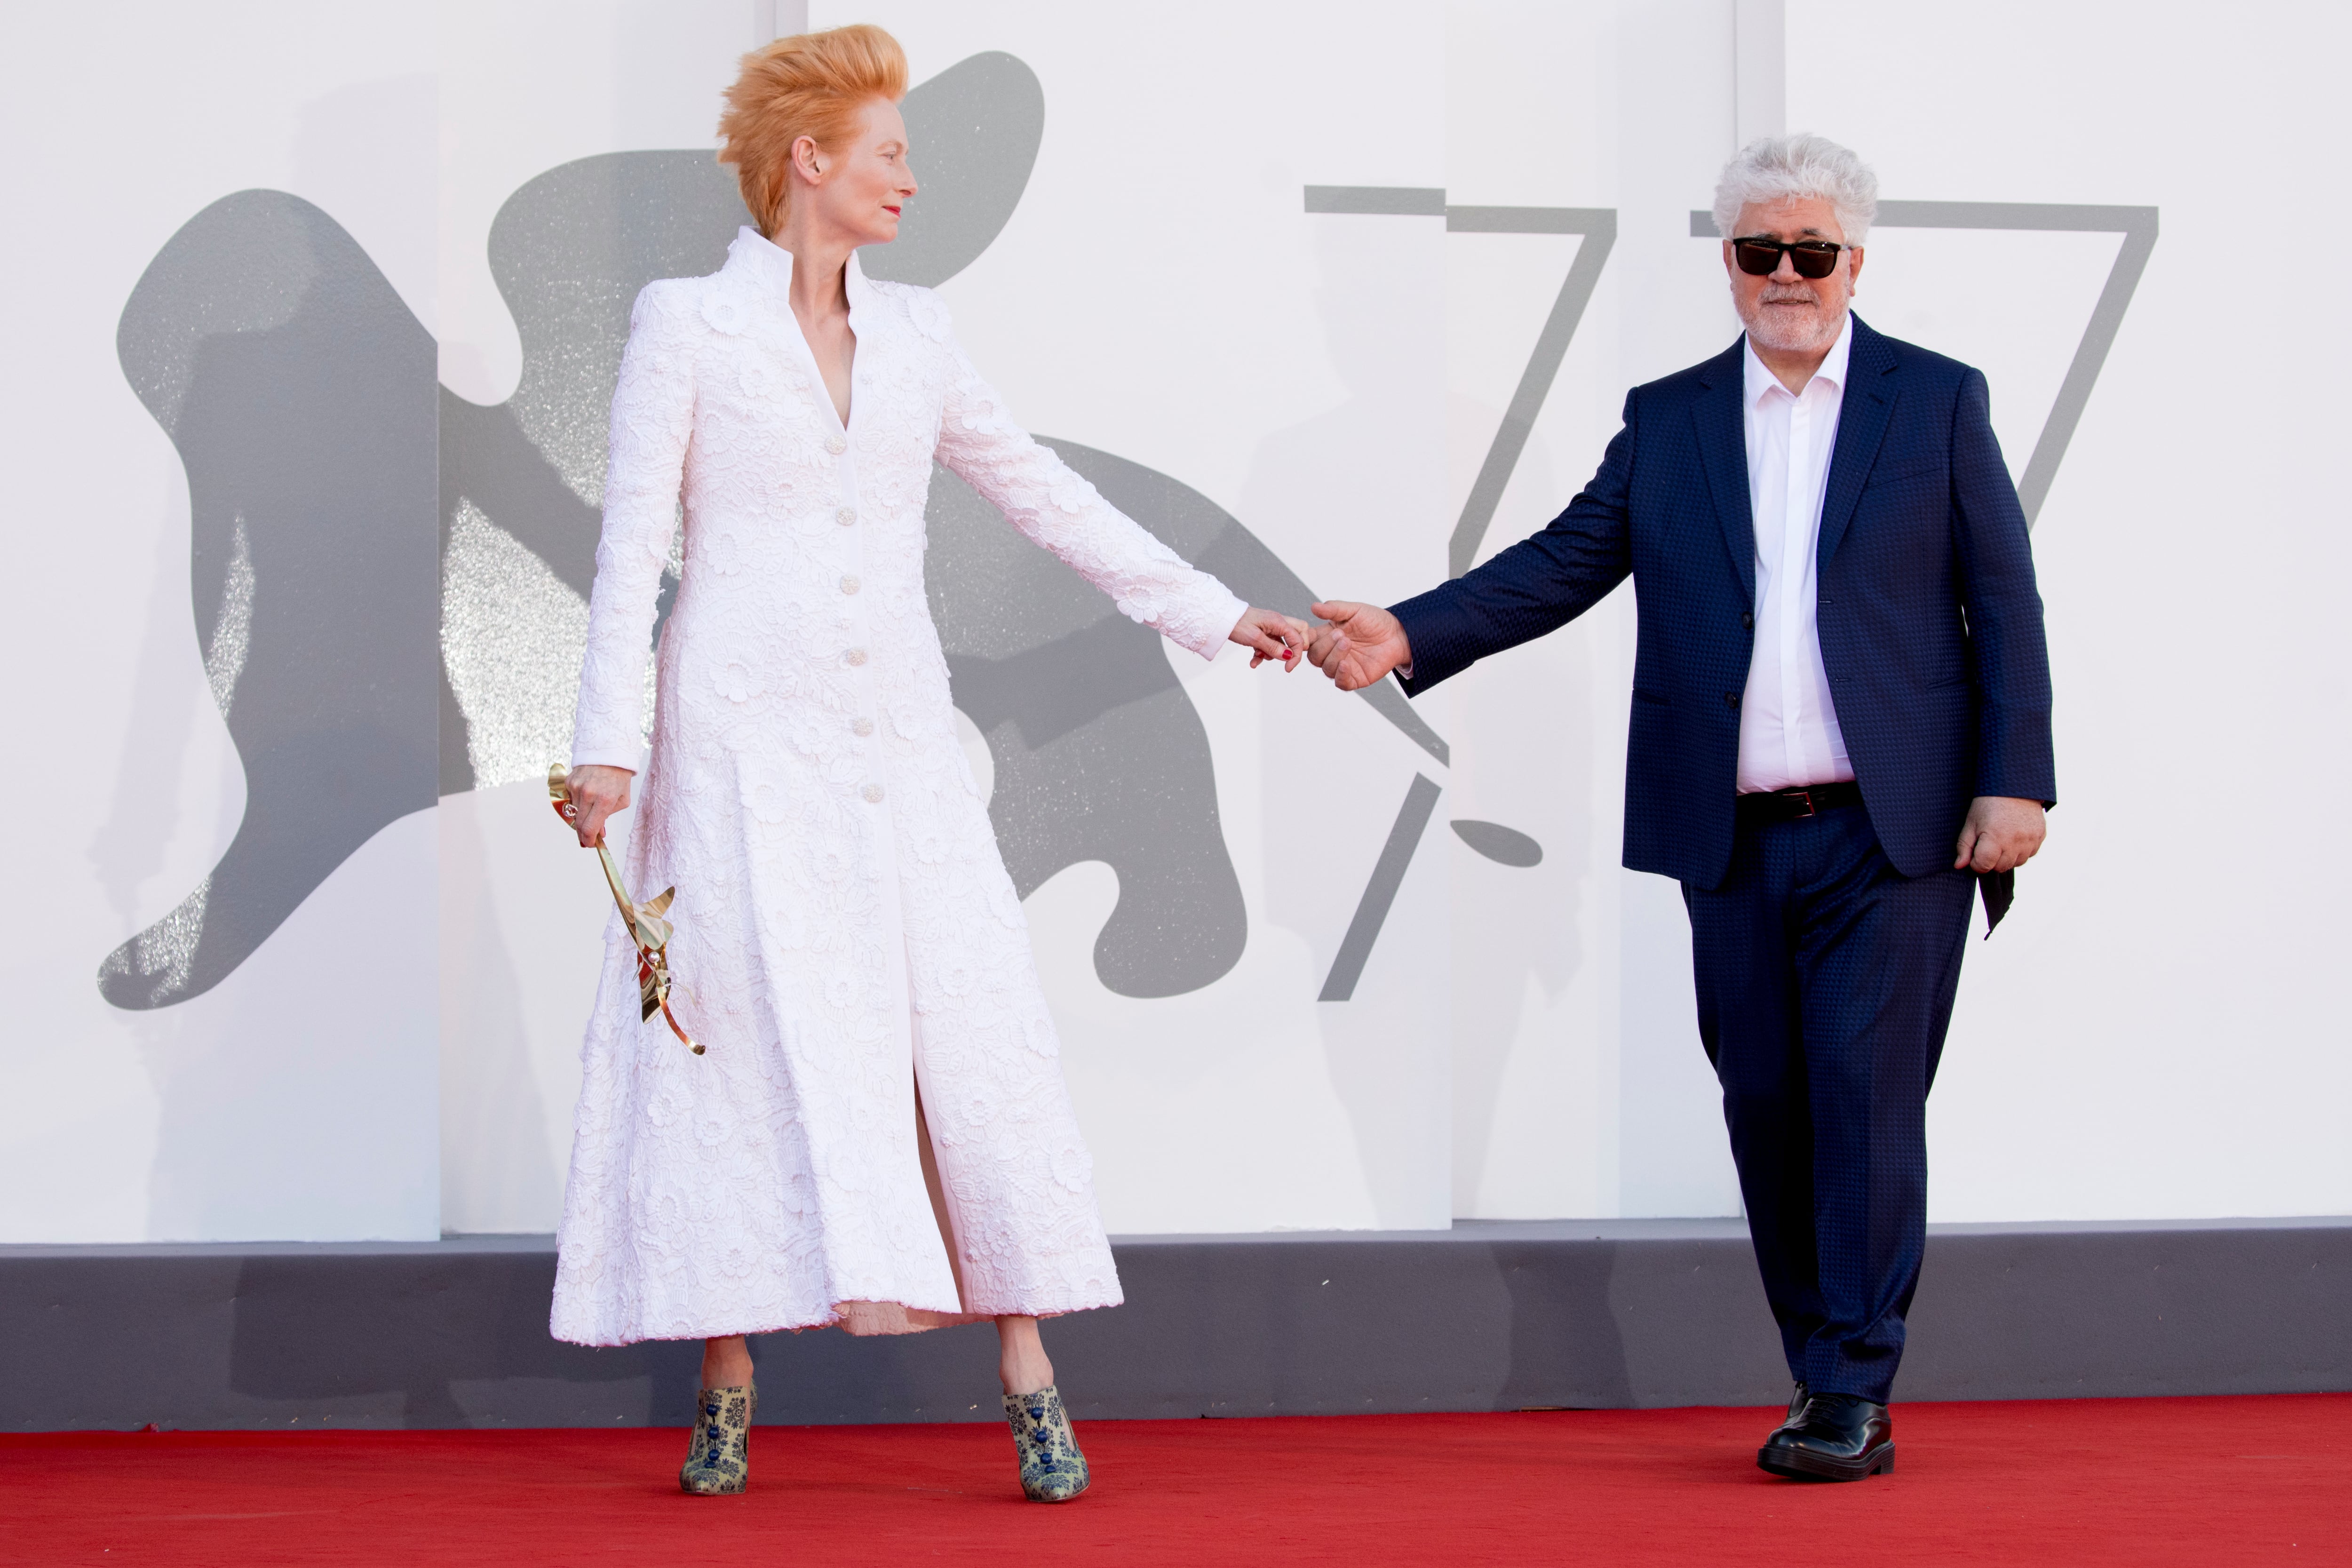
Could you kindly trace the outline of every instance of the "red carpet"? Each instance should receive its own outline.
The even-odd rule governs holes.
[[[1767,1563],[2352,1564],[2352,1394],[2251,1398],[1898,1405],[1898,1471],[1856,1485],[1799,1485],[1764,1476],[1751,1459],[1775,1413],[1725,1409],[1087,1423],[1079,1428],[1097,1480],[1078,1503],[1049,1509],[1020,1501],[1005,1432],[993,1426],[762,1427],[753,1436],[753,1490],[737,1499],[685,1499],[673,1486],[685,1435],[667,1430],[0,1436],[0,1563],[876,1563],[923,1560],[1013,1564],[1105,1563]]]

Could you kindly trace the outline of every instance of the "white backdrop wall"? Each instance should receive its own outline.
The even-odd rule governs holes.
[[[2352,342],[2338,261],[2352,238],[2352,209],[2332,196],[2342,135],[2328,63],[2352,44],[2352,13],[2335,5],[2253,5],[2209,27],[2187,6],[2032,5],[2001,0],[1953,26],[1913,8],[1809,2],[1789,6],[1789,112],[1871,151],[1889,195],[1951,200],[2135,202],[2160,206],[2163,233],[2033,535],[2051,632],[2063,804],[2018,906],[2019,928],[1974,951],[1929,1119],[1939,1217],[2352,1213],[2352,1031],[2339,1000],[2351,913],[2326,888],[2352,791],[2352,697],[2338,590],[2352,562],[2352,508],[2341,472],[2352,391],[2336,366]],[[2115,243],[2114,237],[1890,235],[1865,287],[1889,328],[1985,366],[2013,469]],[[2242,269],[2218,258],[2220,237],[2258,232],[2261,260]]]
[[[1317,593],[1390,600],[1434,582],[1539,334],[1584,247],[1608,254],[1476,552],[1540,527],[1593,468],[1627,386],[1701,359],[1734,335],[1715,248],[1688,225],[1740,134],[1811,125],[1861,148],[1894,200],[2153,205],[2159,239],[2036,524],[2058,687],[2063,805],[2000,941],[1974,947],[1931,1116],[1936,1218],[1985,1220],[2352,1213],[2351,1072],[2329,976],[2348,921],[2303,867],[2343,808],[2347,689],[2326,613],[2349,520],[2329,463],[2347,396],[2328,367],[2347,331],[2326,267],[2347,220],[2327,204],[2324,65],[2348,39],[2332,6],[2246,7],[2232,28],[2115,25],[2112,6],[1993,6],[1954,35],[1929,11],[1806,0],[1125,7],[1026,1],[819,4],[811,21],[878,20],[907,43],[918,84],[994,51],[1033,72],[1045,106],[1035,164],[1000,234],[941,287],[965,343],[1029,426],[1189,486]],[[134,293],[185,224],[233,192],[290,192],[350,236],[438,359],[446,476],[450,423],[508,409],[586,506],[602,468],[570,457],[492,258],[492,226],[524,186],[583,158],[710,146],[717,92],[777,5],[604,2],[337,10],[249,4],[227,22],[159,5],[7,16],[0,125],[25,154],[0,169],[0,278],[21,307],[0,394],[12,542],[29,563],[5,798],[20,833],[5,971],[17,1026],[0,1037],[0,1239],[338,1238],[552,1227],[603,913],[593,865],[568,847],[530,773],[577,659],[577,593],[492,511],[444,521],[439,640],[465,709],[456,788],[445,712],[439,797],[408,797],[214,984],[194,935],[227,918],[190,893],[234,885],[250,795],[286,772],[247,742],[241,610],[260,649],[285,574],[257,515],[251,561],[206,553],[207,500],[140,384]],[[1738,1201],[1690,1006],[1686,928],[1672,886],[1617,868],[1631,619],[1623,593],[1562,634],[1490,661],[1415,706],[1447,755],[1312,678],[1170,660],[1214,768],[1213,839],[1231,863],[1246,940],[1215,977],[1157,997],[1114,989],[1094,950],[1128,884],[1102,858],[1054,870],[1025,902],[1114,1231],[1442,1226],[1452,1216],[1730,1214]],[[1885,228],[1874,236],[1858,306],[1876,325],[1985,367],[2012,470],[2023,470],[2117,254],[2117,235]],[[1319,1001],[1415,778],[1439,789],[1349,999]],[[1614,234],[1480,232],[1468,206],[1606,212]],[[520,697],[493,715],[464,663],[487,624]],[[1531,868],[1475,853],[1451,822],[1501,824],[1542,847]],[[1309,185],[1414,191],[1401,212],[1309,211]],[[1004,733],[968,736],[984,773]]]

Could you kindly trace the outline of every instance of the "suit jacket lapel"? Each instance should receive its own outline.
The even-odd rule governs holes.
[[[1746,443],[1743,407],[1745,337],[1705,366],[1704,393],[1693,405],[1700,457],[1725,541],[1752,610],[1755,601],[1755,543],[1746,463]]]
[[[1816,556],[1816,574],[1829,563],[1847,527],[1887,428],[1898,393],[1893,374],[1900,362],[1885,339],[1855,316],[1847,377],[1839,419],[1839,428],[1827,481]]]

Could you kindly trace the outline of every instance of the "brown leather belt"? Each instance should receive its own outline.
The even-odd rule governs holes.
[[[1843,807],[1861,806],[1864,799],[1856,783],[1846,781],[1780,790],[1741,794],[1736,802],[1740,820],[1751,823],[1773,823],[1802,819]]]

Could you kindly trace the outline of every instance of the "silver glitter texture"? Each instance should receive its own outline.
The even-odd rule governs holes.
[[[234,520],[230,561],[226,568],[217,617],[205,650],[204,663],[209,686],[224,721],[231,714],[236,686],[249,652],[256,582],[246,519],[240,512]]]
[[[144,985],[146,997],[157,1003],[177,999],[189,984],[197,947],[203,935],[212,879],[208,874],[173,910],[113,952],[100,966],[100,984],[134,974]]]
[[[467,500],[457,507],[443,566],[442,648],[450,685],[467,721],[468,756],[479,788],[544,777],[551,763],[568,760],[588,618],[587,604],[528,549]]]

